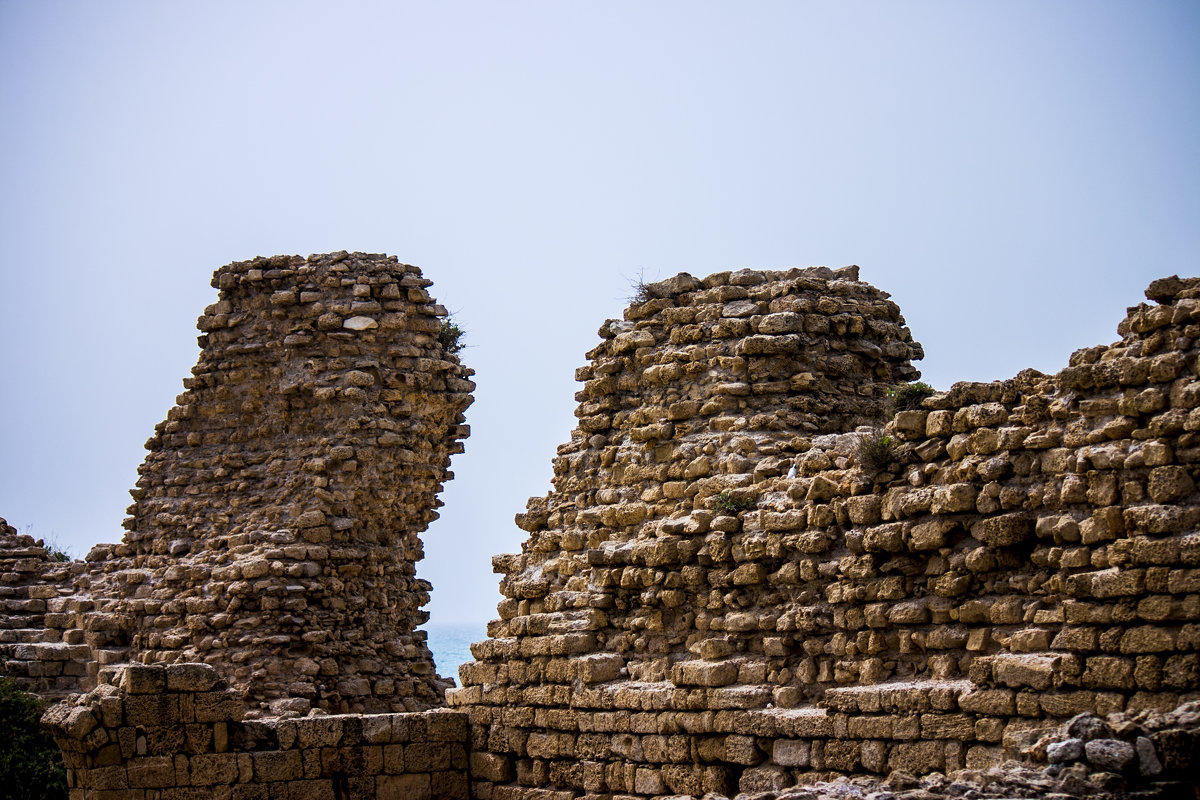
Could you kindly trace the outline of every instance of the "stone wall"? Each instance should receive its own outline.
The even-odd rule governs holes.
[[[341,253],[305,258],[282,256],[230,264],[213,275],[221,296],[198,321],[203,351],[183,394],[150,441],[127,524],[129,555],[122,558],[115,586],[133,619],[130,645],[139,662],[207,661],[258,702],[280,700],[300,712],[314,706],[343,711],[413,710],[441,704],[442,689],[423,639],[413,633],[424,620],[429,585],[414,575],[422,550],[418,536],[436,516],[437,494],[468,431],[462,423],[474,384],[440,336],[445,309],[435,304],[418,269],[389,257]]]
[[[42,542],[21,534],[0,517],[0,673],[13,678],[22,689],[48,696],[57,696],[78,690],[81,681],[86,679],[88,663],[94,658],[81,630],[61,630],[56,623],[55,613],[73,592],[73,579],[84,571],[85,564],[60,560],[49,553]]]
[[[448,699],[471,713],[473,796],[499,799],[720,793],[772,789],[842,773],[930,772],[991,765],[1024,752],[1071,715],[1171,708],[1200,696],[1200,510],[1195,484],[1200,456],[1200,280],[1157,280],[1119,328],[1121,342],[1078,352],[1056,377],[1028,371],[1007,382],[959,385],[894,415],[884,389],[916,376],[907,359],[920,356],[893,304],[850,272],[813,271],[724,273],[699,281],[685,275],[651,286],[620,322],[608,321],[581,379],[579,427],[555,460],[554,490],[517,519],[529,536],[520,553],[494,559],[506,600]]]
[[[580,378],[579,426],[554,459],[554,487],[516,519],[529,536],[520,554],[495,557],[505,600],[446,700],[460,711],[432,710],[443,688],[419,630],[428,586],[413,577],[420,532],[432,517],[472,388],[418,271],[384,256],[341,254],[242,261],[217,271],[220,298],[201,319],[203,354],[175,408],[150,441],[124,543],[96,547],[85,563],[54,563],[33,540],[0,529],[1,650],[26,686],[50,694],[93,689],[48,713],[79,800],[180,800],[193,797],[470,797],[482,800],[608,800],[764,791],[846,775],[984,770],[1009,757],[1064,759],[1075,747],[1096,768],[1121,754],[1126,775],[1186,781],[1200,758],[1200,376],[1200,279],[1157,280],[1119,328],[1120,342],[1081,351],[1054,377],[1028,371],[1007,382],[958,385],[898,410],[888,391],[920,376],[910,362],[923,354],[888,295],[858,280],[857,268],[683,275],[645,287],[622,321],[608,320]]]
[[[13,573],[28,609],[45,604],[45,614],[18,622],[32,636],[84,659],[71,667],[70,680],[24,684],[37,690],[80,691],[93,687],[100,668],[117,663],[209,663],[249,700],[251,713],[295,714],[314,708],[344,712],[415,711],[442,705],[447,682],[437,676],[421,630],[430,586],[414,574],[423,549],[418,536],[434,518],[452,454],[461,452],[473,373],[458,362],[455,339],[444,330],[446,311],[431,298],[421,271],[390,256],[343,252],[308,257],[278,256],[228,264],[213,275],[219,298],[199,319],[201,354],[176,404],[148,442],[122,543],[94,547],[83,565]],[[12,549],[17,565],[30,566],[42,556]],[[41,584],[26,590],[24,574]]]
[[[96,690],[50,709],[43,721],[63,751],[73,797],[112,800],[188,800],[201,797],[234,800],[377,798],[381,800],[465,800],[469,797],[466,751],[467,718],[465,713],[442,710],[370,715],[327,715],[293,719],[245,720],[240,694],[227,689],[212,666],[192,663],[106,669]]]

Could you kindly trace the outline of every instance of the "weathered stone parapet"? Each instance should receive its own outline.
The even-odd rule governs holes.
[[[73,800],[144,800],[207,796],[248,800],[285,797],[325,800],[360,798],[407,800],[466,800],[469,796],[466,769],[467,715],[443,710],[372,715],[325,715],[286,720],[245,720],[242,694],[228,689],[214,668],[205,664],[181,663],[164,666],[133,665],[104,671],[101,685],[91,692],[51,708],[42,719],[63,751]]]
[[[821,273],[798,282],[768,273],[743,286],[730,275],[672,279],[627,310],[625,323],[606,323],[591,365],[581,370],[580,428],[556,458],[554,491],[517,518],[530,535],[520,554],[495,558],[505,599],[450,702],[471,712],[475,745],[491,755],[472,760],[478,793],[533,787],[565,797],[610,793],[642,796],[774,789],[835,774],[982,768],[1022,754],[1073,714],[1169,710],[1200,697],[1200,494],[1200,374],[1200,280],[1166,279],[1147,290],[1156,304],[1132,308],[1116,344],[1079,351],[1057,377],[1026,371],[1010,381],[956,386],[897,413],[886,406],[886,389],[915,375],[904,359],[918,353],[893,306],[846,276]],[[804,735],[778,732],[765,720],[793,714],[811,728]],[[859,321],[840,317],[846,296],[856,298]],[[829,339],[823,348],[800,336],[811,325]]]

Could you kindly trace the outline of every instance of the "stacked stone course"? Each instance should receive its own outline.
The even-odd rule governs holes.
[[[466,800],[469,796],[465,748],[467,721],[465,713],[441,710],[371,715],[327,715],[293,719],[246,720],[240,695],[225,688],[215,669],[205,664],[174,664],[165,666],[134,665],[104,670],[96,690],[50,709],[43,721],[62,748],[74,796],[110,800],[181,800],[204,797],[219,800],[335,800],[342,798],[393,800]]]
[[[13,678],[23,690],[54,696],[77,690],[81,680],[85,679],[92,652],[81,631],[62,631],[56,626],[54,613],[60,603],[73,593],[72,582],[84,569],[83,563],[60,560],[48,552],[43,542],[21,534],[0,517],[0,673]]]
[[[1200,279],[1156,281],[1121,325],[1119,343],[1080,351],[1057,377],[1028,371],[1007,382],[958,385],[915,409],[892,414],[884,390],[916,376],[907,359],[920,356],[894,306],[851,272],[726,273],[700,281],[685,275],[649,287],[620,322],[608,321],[581,379],[579,428],[555,460],[554,490],[517,519],[529,535],[520,554],[495,558],[506,600],[448,699],[471,712],[474,796],[507,800],[771,791],[840,774],[977,770],[1029,752],[1041,737],[1075,714],[1167,710],[1200,695],[1200,512],[1195,486],[1200,460]],[[864,458],[864,439],[876,444],[875,459]]]

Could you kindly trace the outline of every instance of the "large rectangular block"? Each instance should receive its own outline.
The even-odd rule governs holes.
[[[238,759],[236,754],[192,755],[189,760],[189,779],[192,786],[205,786],[234,783],[239,777]]]
[[[811,755],[811,743],[806,740],[782,739],[774,742],[771,751],[771,760],[776,764],[787,767],[805,767],[809,766]]]
[[[922,742],[901,743],[894,745],[889,752],[888,761],[888,767],[889,771],[901,770],[914,775],[921,775],[942,769],[945,762],[943,743],[938,741],[926,741]]]
[[[297,780],[303,778],[303,762],[299,751],[292,750],[288,751],[276,751],[250,754],[253,765],[254,780],[269,782],[278,781]]]
[[[429,775],[381,775],[376,778],[376,800],[433,800],[433,784]]]
[[[176,695],[166,694],[137,694],[127,696],[124,701],[125,716],[126,724],[130,726],[150,727],[171,726],[179,724],[179,707]]]
[[[169,756],[159,756],[157,757],[139,757],[131,759],[127,762],[127,770],[129,786],[135,788],[161,788],[173,786],[175,782],[175,770],[173,758]]]

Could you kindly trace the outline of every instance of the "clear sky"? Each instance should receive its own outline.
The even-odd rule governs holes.
[[[427,557],[418,570],[436,586],[430,610],[439,621],[488,620],[498,597],[489,556],[520,549],[512,515],[549,488],[551,458],[574,426],[574,376],[605,318],[621,316],[632,281],[731,269],[860,264],[864,279],[892,293],[925,350],[924,379],[935,385],[1010,377],[1026,366],[1056,372],[1076,348],[1115,341],[1115,326],[1153,277],[1200,273],[1200,4],[1192,0],[978,0],[974,2],[653,2],[88,2],[0,0],[0,513],[24,532],[53,538],[80,557],[96,542],[116,541],[145,440],[170,408],[197,356],[195,318],[217,297],[208,280],[216,267],[253,256],[350,250],[386,252],[421,268],[469,334],[463,360],[479,372],[467,451],[455,459],[442,517],[425,536]]]

